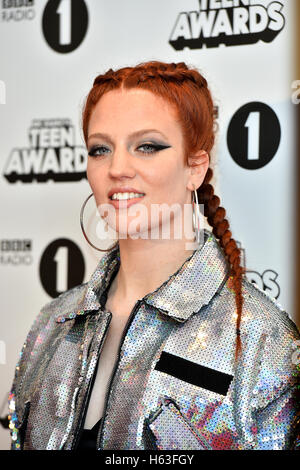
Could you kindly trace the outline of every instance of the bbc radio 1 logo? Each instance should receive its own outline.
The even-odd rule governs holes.
[[[22,265],[26,266],[31,265],[33,261],[32,254],[32,239],[0,239],[0,264],[4,266],[18,266]]]
[[[199,10],[180,12],[177,17],[168,43],[176,50],[181,50],[186,47],[193,49],[199,49],[205,47],[209,48],[218,47],[222,44],[229,46],[252,44],[256,43],[260,40],[267,43],[272,42],[285,26],[285,18],[282,12],[283,4],[277,1],[271,1],[266,7],[264,2],[245,0],[199,0]]]
[[[9,183],[14,183],[18,181],[29,183],[35,180],[40,183],[50,180],[58,182],[67,182],[78,181],[86,177],[87,156],[85,147],[75,143],[75,129],[70,119],[38,119],[33,121],[28,133],[29,147],[17,147],[12,150],[6,162],[3,175]]]
[[[87,6],[84,0],[48,0],[43,12],[42,19],[42,30],[45,39],[50,48],[59,53],[68,53],[73,51],[80,46],[86,35],[88,27],[88,13]]]
[[[82,283],[85,275],[85,263],[83,255],[77,244],[72,240],[65,238],[59,238],[52,241],[47,245],[42,254],[39,266],[39,274],[41,283],[45,291],[53,298],[70,289]]]
[[[227,133],[227,144],[230,155],[237,165],[248,170],[257,170],[265,166],[270,163],[277,153],[281,139],[281,127],[279,119],[275,111],[268,105],[262,102],[250,102],[241,106],[233,115],[229,123]]]
[[[35,18],[34,0],[2,0],[1,7],[1,20],[4,22],[11,22],[13,21],[18,23],[24,20],[31,20]]]

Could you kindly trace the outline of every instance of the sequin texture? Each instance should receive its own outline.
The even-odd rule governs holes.
[[[296,396],[300,386],[299,369],[292,360],[299,334],[295,325],[281,306],[244,277],[242,288],[244,300],[241,327],[242,354],[236,364],[234,358],[236,339],[236,309],[234,293],[229,276],[229,265],[217,240],[211,232],[204,228],[204,242],[161,286],[138,301],[131,313],[112,376],[104,411],[104,416],[97,440],[98,450],[113,449],[128,450],[151,449],[235,449],[289,449],[296,445],[292,425],[300,408]],[[42,308],[27,336],[17,365],[9,399],[11,449],[75,449],[90,386],[109,326],[112,314],[106,310],[102,299],[120,265],[120,256],[118,245],[112,252],[104,254],[89,281],[62,294]]]

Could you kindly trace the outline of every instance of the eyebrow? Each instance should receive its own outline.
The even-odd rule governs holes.
[[[133,138],[137,138],[147,133],[154,132],[159,133],[166,139],[168,138],[160,131],[156,129],[143,129],[138,131],[137,131],[130,134],[129,137]],[[98,133],[95,133],[88,136],[88,141],[92,138],[102,138],[107,140],[111,142],[112,144],[112,140],[111,138],[108,134],[104,133]]]

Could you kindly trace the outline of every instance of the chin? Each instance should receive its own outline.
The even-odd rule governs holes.
[[[138,239],[149,239],[150,235],[148,225],[144,228],[139,228],[139,224],[135,224],[133,222],[131,227],[128,223],[126,227],[122,227],[122,229],[118,226],[114,229],[117,233],[119,238],[124,239],[130,238],[135,240]],[[138,226],[138,231],[137,229]]]

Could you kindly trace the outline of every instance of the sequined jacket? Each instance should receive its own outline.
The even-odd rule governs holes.
[[[296,396],[299,385],[295,356],[299,331],[282,307],[244,277],[242,287],[244,301],[241,328],[242,353],[236,364],[234,358],[236,339],[235,297],[229,270],[229,265],[217,240],[209,230],[204,229],[204,242],[160,287],[137,301],[129,317],[121,339],[119,351],[107,390],[102,421],[97,440],[97,449],[135,450],[144,449],[235,449],[290,449],[294,447],[293,421],[298,408]],[[67,291],[45,305],[36,318],[21,351],[9,397],[11,449],[75,449],[84,422],[97,364],[112,316],[105,308],[108,288],[119,267],[120,259],[118,246],[111,252],[105,253],[89,281]]]

